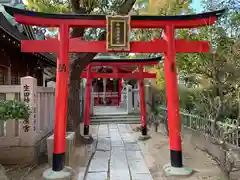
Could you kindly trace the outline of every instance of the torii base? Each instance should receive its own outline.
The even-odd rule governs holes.
[[[73,174],[72,176],[73,173],[71,172],[73,172],[71,168],[70,167],[66,167],[61,171],[53,171],[52,168],[47,169],[43,174],[43,180],[72,180],[73,176],[72,178]]]
[[[183,167],[178,168],[171,166],[170,162],[169,164],[164,165],[163,168],[164,172],[167,177],[172,176],[182,176],[187,177],[193,174],[193,170],[191,168],[187,168]]]
[[[151,139],[151,136],[149,135],[140,135],[138,139],[140,141],[145,141]]]

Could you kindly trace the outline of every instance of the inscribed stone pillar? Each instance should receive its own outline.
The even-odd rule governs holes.
[[[25,102],[29,107],[30,111],[30,114],[29,119],[21,120],[20,125],[20,134],[21,142],[20,140],[21,146],[25,146],[34,145],[37,137],[37,117],[36,113],[37,88],[37,81],[35,78],[28,76],[26,77],[21,78],[21,101]]]

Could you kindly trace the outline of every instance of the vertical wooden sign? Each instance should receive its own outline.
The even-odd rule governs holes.
[[[107,36],[106,47],[108,51],[130,51],[130,16],[106,16],[107,21],[106,26],[107,32]]]

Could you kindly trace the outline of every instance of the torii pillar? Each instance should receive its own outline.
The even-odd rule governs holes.
[[[181,122],[179,110],[179,103],[178,86],[178,82],[176,68],[176,63],[175,34],[175,30],[173,25],[167,25],[164,29],[164,39],[167,43],[167,50],[164,54],[165,56],[164,69],[165,71],[166,87],[167,106],[168,110],[168,123],[169,133],[170,153],[170,157],[171,163],[164,166],[163,169],[167,175],[188,175],[192,173],[192,169],[184,168],[183,165],[182,156],[181,133]]]
[[[144,93],[144,89],[143,72],[143,66],[141,65],[139,65],[138,68],[139,73],[143,76],[142,77],[139,81],[139,87],[140,103],[140,112],[141,124],[142,136],[140,136],[140,139],[150,138],[149,137],[147,134],[147,125],[146,110],[145,97]]]

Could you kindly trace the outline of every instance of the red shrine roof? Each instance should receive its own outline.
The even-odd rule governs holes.
[[[106,15],[90,15],[84,14],[80,15],[72,14],[58,14],[44,13],[25,10],[15,8],[8,6],[4,6],[5,10],[10,14],[13,15],[18,22],[25,24],[41,26],[58,26],[62,24],[69,24],[70,26],[93,27],[95,28],[106,27]],[[163,27],[169,24],[173,24],[175,28],[190,28],[210,25],[214,23],[220,15],[221,16],[225,11],[225,9],[216,11],[197,14],[188,15],[166,16],[139,16],[135,15],[131,16],[131,28],[158,28]],[[147,23],[143,23],[143,21],[147,21]]]

